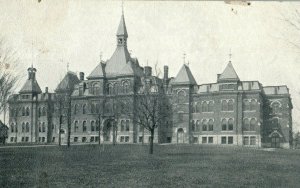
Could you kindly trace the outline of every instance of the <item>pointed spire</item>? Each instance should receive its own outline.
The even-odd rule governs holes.
[[[125,22],[123,11],[122,10],[122,14],[120,22],[118,27],[117,34],[115,35],[119,36],[123,36],[127,38],[128,36],[128,35]]]
[[[192,85],[197,85],[197,84],[194,77],[193,78],[193,74],[191,72],[190,68],[185,64],[184,63],[182,67],[175,78],[173,82],[173,84],[177,84]]]
[[[218,81],[238,81],[240,80],[231,62],[229,62],[221,75],[219,76]]]

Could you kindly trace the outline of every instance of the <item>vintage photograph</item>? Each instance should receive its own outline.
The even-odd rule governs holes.
[[[56,0],[1,0],[0,6],[0,187],[162,187],[300,187],[300,1],[256,1],[236,0],[214,1],[154,1]]]

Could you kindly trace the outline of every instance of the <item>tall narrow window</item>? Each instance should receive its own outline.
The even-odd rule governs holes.
[[[228,111],[233,111],[234,109],[234,104],[233,100],[229,100],[228,103]]]
[[[233,127],[234,121],[231,117],[228,121],[228,130],[233,130]]]
[[[124,83],[123,81],[123,92],[124,94],[129,93],[129,84],[126,80]]]
[[[227,129],[227,120],[226,119],[222,119],[222,131],[228,130]]]
[[[86,122],[87,121],[83,121],[82,130],[84,132],[86,132],[87,131]]]
[[[83,104],[82,111],[83,114],[86,114],[86,104]]]
[[[247,118],[245,119],[244,120],[244,126],[243,127],[244,131],[249,131],[250,130],[249,126],[250,128],[250,122],[248,118]]]
[[[257,122],[255,118],[252,118],[250,122],[250,131],[255,131],[256,124]]]
[[[95,104],[92,103],[90,106],[91,110],[92,115],[94,112],[95,114]]]
[[[202,112],[208,112],[208,105],[206,101],[205,100],[202,104]]]
[[[208,123],[208,131],[213,131],[213,126],[214,122],[211,118]]]
[[[207,120],[206,119],[202,121],[202,131],[207,131]]]
[[[14,124],[12,122],[11,127],[11,131],[13,134],[14,130]]]
[[[74,124],[74,132],[77,132],[78,130],[78,121],[75,121]]]
[[[30,127],[29,129],[29,123],[27,121],[26,126],[26,132],[29,132]]]
[[[179,91],[177,95],[178,95],[178,103],[184,103],[185,101],[185,92],[183,91]]]
[[[251,100],[250,109],[251,111],[255,111],[256,109],[257,104],[255,100],[253,99]]]
[[[29,116],[30,115],[30,111],[28,107],[26,109],[26,116]]]
[[[25,123],[23,121],[22,126],[22,132],[25,132]]]
[[[196,112],[198,112],[198,114],[201,110],[201,103],[199,101],[196,105]]]
[[[22,109],[22,116],[26,116],[26,111],[24,106]]]
[[[96,107],[96,113],[99,114],[100,112],[100,106],[97,102]]]
[[[42,113],[41,107],[39,107],[38,110],[38,117],[41,117]]]
[[[42,124],[42,132],[46,132],[46,128],[45,123],[44,121]]]
[[[95,131],[95,125],[94,121],[91,121],[91,130],[92,132]]]
[[[208,112],[213,112],[213,104],[214,106],[213,101],[209,101],[208,108]]]
[[[93,91],[91,92],[95,95],[100,95],[100,87],[98,83],[94,83],[92,87]]]
[[[78,110],[78,105],[76,103],[74,106],[74,115],[76,115]]]
[[[192,132],[195,132],[196,131],[196,127],[195,120],[192,120],[192,128],[191,126]]]
[[[125,121],[123,120],[121,120],[121,131],[125,131]]]
[[[226,100],[222,100],[222,104],[221,102],[222,107],[222,111],[228,111],[228,107],[227,102]]]
[[[197,120],[196,125],[196,130],[199,131],[201,130],[201,124],[200,120]]]
[[[39,122],[39,132],[42,132],[42,124],[43,123]]]
[[[277,102],[273,102],[271,107],[272,109],[272,113],[274,114],[278,114],[280,110],[280,103],[276,101]]]
[[[129,124],[129,120],[126,120],[126,131],[129,131],[130,129]]]

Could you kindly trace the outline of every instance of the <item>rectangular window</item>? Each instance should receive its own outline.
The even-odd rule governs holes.
[[[82,142],[86,142],[86,137],[82,137]]]
[[[202,137],[202,143],[204,143],[202,144],[207,143],[207,137]]]
[[[41,137],[39,137],[39,142],[41,142]]]
[[[139,142],[142,142],[143,140],[143,136],[140,136],[139,138]]]
[[[228,137],[228,144],[233,144],[233,137]]]
[[[227,125],[226,124],[222,124],[222,131],[226,131]]]
[[[210,124],[209,127],[209,131],[213,131],[213,125]]]
[[[15,142],[17,142],[17,137],[15,137]]]
[[[171,137],[167,137],[167,143],[171,143],[172,140]]]
[[[90,142],[94,142],[94,137],[90,137]]]
[[[121,136],[120,138],[120,142],[124,142],[124,136]]]
[[[23,137],[22,136],[21,141],[24,142],[25,138]]]
[[[78,137],[74,137],[74,142],[78,142]]]
[[[42,142],[45,142],[45,137],[42,137]]]
[[[243,136],[243,141],[244,145],[249,145],[249,137],[245,136],[244,138]]]
[[[96,136],[95,138],[95,142],[99,142],[99,136]]]
[[[55,137],[53,137],[52,140],[52,142],[55,142]]]
[[[12,143],[14,139],[14,137],[11,137],[10,140]]]
[[[126,136],[125,138],[125,142],[129,142],[129,136]]]
[[[208,139],[208,143],[213,143],[213,137],[209,137]]]
[[[251,136],[250,139],[250,145],[256,145],[256,137],[255,136]]]
[[[193,143],[198,143],[198,137],[193,137]]]
[[[221,137],[221,144],[226,144],[227,142],[227,138],[225,137]]]
[[[28,142],[29,141],[29,137],[26,137],[25,140],[25,142]]]

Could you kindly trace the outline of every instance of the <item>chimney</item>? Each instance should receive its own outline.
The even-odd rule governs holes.
[[[146,78],[147,77],[152,75],[152,67],[148,66],[146,66],[144,67],[145,73]]]
[[[48,93],[48,87],[45,87],[45,93]]]
[[[80,72],[80,81],[83,81],[84,79],[84,72]]]
[[[164,79],[167,80],[168,78],[168,66],[165,65],[164,68]]]

